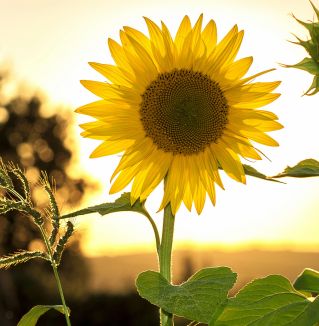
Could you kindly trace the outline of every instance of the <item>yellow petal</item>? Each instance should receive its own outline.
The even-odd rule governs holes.
[[[229,110],[229,117],[231,117],[238,118],[242,120],[249,119],[270,120],[278,120],[278,116],[272,112],[264,110],[247,109],[243,108],[236,108],[230,107]]]
[[[240,80],[240,82],[238,83],[243,84],[244,84],[262,75],[275,70],[274,68],[270,69],[269,69],[258,73],[244,79]]]
[[[149,170],[141,189],[141,201],[145,200],[149,195],[165,177],[167,174],[171,164],[172,159],[172,155],[167,153],[161,153],[161,151],[159,151],[157,158],[153,161],[153,165],[151,170]]]
[[[276,89],[281,83],[281,81],[275,81],[273,82],[257,82],[244,85],[240,88],[243,91],[256,92],[265,93],[269,93]]]
[[[125,99],[127,102],[128,100],[132,103],[139,104],[141,100],[140,95],[133,88],[129,88],[124,86],[117,85],[96,81],[85,80],[81,80],[82,85],[90,91],[96,95],[100,97],[108,100],[113,99],[117,99],[121,100]]]
[[[232,151],[226,144],[221,141],[220,142],[211,146],[212,150],[216,156],[220,164],[222,169],[232,178],[237,181],[244,183],[245,183],[245,174],[243,169],[242,164],[237,154]]]
[[[160,159],[165,157],[165,153],[162,152],[157,150],[153,150],[141,163],[139,167],[140,167],[140,170],[134,181],[132,186],[131,203],[134,203],[141,195],[141,194],[144,190],[144,183],[148,188],[150,181],[150,180],[146,178],[149,176],[150,171],[153,175],[156,171],[157,172],[155,167],[156,161]],[[163,155],[160,154],[162,153]]]
[[[132,141],[130,140],[121,140],[117,141],[105,141],[102,143],[91,153],[90,158],[95,158],[108,155],[112,155],[117,153],[122,152],[127,148],[132,145]]]
[[[90,66],[107,78],[109,81],[115,84],[122,85],[127,87],[131,87],[132,85],[132,81],[126,78],[126,77],[117,66],[113,66],[113,65],[90,62]]]
[[[203,17],[203,14],[201,14],[195,24],[192,30],[192,47],[193,51],[196,50],[197,46],[198,46],[199,42],[201,39],[201,33]]]
[[[213,205],[217,204],[216,203],[216,196],[215,185],[213,181],[205,170],[202,170],[201,173],[201,179],[206,190]]]
[[[214,49],[216,45],[217,39],[217,31],[216,24],[214,20],[210,20],[209,22],[204,29],[202,33],[202,38],[206,47],[207,51],[207,55],[210,55],[211,53]]]
[[[192,196],[192,193],[190,189],[190,184],[187,182],[184,196],[183,201],[186,207],[190,212],[192,208],[193,199]]]
[[[148,77],[147,79],[149,83],[154,80],[157,76],[158,73],[157,68],[154,63],[153,60],[146,50],[134,39],[129,36],[128,37],[135,51],[139,58],[140,65],[144,67],[144,71],[147,75]]]
[[[141,194],[141,190],[143,183],[144,183],[147,176],[148,171],[151,170],[152,166],[151,163],[143,169],[143,167],[141,167],[139,171],[135,177],[132,185],[130,199],[131,205],[133,205],[140,196]]]
[[[182,21],[176,34],[174,42],[176,45],[178,51],[180,54],[182,47],[183,49],[184,41],[191,31],[191,24],[190,20],[188,16],[184,16],[183,20]]]
[[[137,164],[144,160],[154,151],[155,151],[155,147],[150,139],[151,138],[146,137],[140,141],[138,141],[129,149],[126,152],[122,157],[120,161],[111,178],[111,181],[120,171]]]
[[[211,59],[209,59],[211,63],[211,66],[207,71],[208,74],[215,74],[219,70],[223,70],[223,66],[227,67],[228,66],[233,62],[238,52],[241,45],[244,34],[244,32],[240,31],[231,38],[228,43],[222,43],[222,45],[218,45],[215,52],[213,54]],[[226,76],[223,78],[227,78]],[[227,68],[224,69],[227,70]]]
[[[164,189],[164,194],[161,205],[160,204],[160,210],[166,207],[169,203],[171,204],[171,208],[174,215],[178,209],[181,203],[181,199],[177,200],[176,197],[177,193],[179,192],[179,188],[177,188],[181,185],[178,183],[180,179],[180,160],[179,155],[175,155],[172,160],[170,168],[168,172],[166,181]]]
[[[276,121],[266,120],[253,119],[249,119],[242,122],[246,125],[244,126],[252,126],[252,127],[262,131],[268,132],[271,131],[279,130],[283,128],[283,125]]]
[[[165,55],[165,48],[162,33],[161,29],[151,20],[146,17],[144,17],[145,23],[146,21],[147,26],[150,36],[151,44],[154,44],[158,50],[161,56],[164,57]]]
[[[84,114],[97,118],[102,121],[106,121],[113,116],[117,117],[126,116],[130,116],[134,120],[138,115],[134,107],[129,106],[124,104],[118,104],[109,102],[105,100],[98,100],[100,101],[93,102],[78,108],[74,112]]]
[[[133,38],[146,50],[149,55],[151,55],[151,46],[149,38],[141,32],[135,29],[128,26],[124,26],[123,28],[126,34],[132,38]]]
[[[225,74],[225,78],[228,79],[233,80],[237,80],[243,77],[248,71],[253,61],[253,58],[251,57],[246,57],[232,63],[227,66]]]
[[[165,62],[165,69],[166,67],[168,71],[174,69],[174,67],[176,56],[176,50],[174,42],[168,29],[164,23],[162,22],[161,21],[162,27],[163,40],[164,42],[166,56],[165,57],[166,64]]]
[[[139,171],[139,165],[141,164],[135,164],[137,165],[133,166],[121,171],[121,172],[111,187],[110,191],[108,192],[111,194],[113,194],[122,190],[129,184]]]
[[[238,108],[251,108],[253,109],[261,107],[271,103],[277,99],[281,94],[276,93],[272,93],[268,94],[266,93],[261,96],[259,95],[263,93],[249,93],[249,97],[247,94],[247,98],[244,99],[244,98],[240,100],[239,98],[235,99],[232,98],[232,102],[234,99],[233,106],[233,107]],[[235,100],[238,100],[238,103],[235,103]],[[250,101],[248,101],[248,98],[250,98]],[[229,98],[231,97],[227,97],[227,99]]]
[[[205,170],[212,180],[212,181],[216,183],[223,189],[224,189],[224,187],[219,174],[218,169],[218,163],[216,157],[209,147],[207,147],[202,156],[203,167],[201,169]]]
[[[132,75],[134,76],[134,73],[132,69],[127,60],[125,53],[123,49],[117,42],[112,39],[108,39],[108,43],[111,54],[113,59],[117,66],[123,70],[128,72]]]
[[[107,106],[107,102],[104,100],[98,100],[100,101],[93,102],[80,107],[75,110],[76,113],[84,114],[86,115],[90,115],[94,117],[97,117],[101,115],[103,116],[103,114],[105,111]]]
[[[197,184],[194,201],[196,210],[199,215],[200,215],[203,209],[205,202],[206,196],[206,192],[201,182],[199,181],[198,180]]]
[[[226,136],[224,134],[223,138],[223,142],[225,142],[228,146],[230,148],[236,153],[245,158],[248,158],[257,160],[261,160],[261,158],[257,151],[254,148],[249,142],[248,140],[245,142],[239,140],[234,137]]]
[[[241,133],[242,134],[253,141],[257,142],[264,145],[271,146],[275,146],[273,147],[279,146],[278,142],[266,134],[257,129],[254,131],[250,131],[242,130]]]

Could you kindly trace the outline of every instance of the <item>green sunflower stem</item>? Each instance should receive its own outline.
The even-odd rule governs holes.
[[[161,243],[160,248],[159,258],[160,268],[160,274],[171,284],[171,263],[172,249],[175,217],[172,213],[170,203],[165,207],[164,211],[163,226]],[[162,309],[160,309],[160,320],[162,326],[171,326],[174,324],[173,319],[173,314],[169,313]]]

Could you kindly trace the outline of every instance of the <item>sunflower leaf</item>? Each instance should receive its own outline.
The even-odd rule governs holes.
[[[175,315],[181,316],[191,320],[195,320],[199,322],[208,323],[211,319],[213,315],[218,315],[222,310],[227,301],[227,294],[234,284],[236,280],[236,274],[226,267],[220,267],[216,268],[206,268],[201,270],[195,274],[184,283],[177,286],[169,284],[165,278],[157,272],[153,271],[147,271],[139,274],[136,283],[137,288],[140,295],[152,303]]]
[[[228,304],[215,322],[212,322],[208,325],[221,326],[268,326],[272,325],[281,326],[312,326],[317,320],[313,322],[313,318],[309,313],[311,302],[306,299],[303,295],[295,290],[287,279],[279,275],[271,275],[266,278],[254,280],[243,288],[236,296],[228,301]]]
[[[312,293],[319,294],[319,272],[315,270],[307,268],[299,275],[294,283],[295,290],[296,289],[300,291],[310,292]]]
[[[123,211],[131,211],[139,213],[144,215],[148,217],[148,213],[141,202],[138,200],[131,206],[130,199],[130,193],[126,192],[121,195],[118,199],[111,203],[105,203],[79,210],[59,217],[63,219],[65,218],[69,218],[81,215],[84,215],[94,213],[98,213],[103,216],[112,213]]]
[[[292,177],[299,177],[297,178],[310,177],[319,176],[319,161],[318,161],[314,159],[306,159],[302,161],[301,161],[296,165],[292,167],[287,166],[283,172],[278,174],[274,176],[271,178]]]
[[[36,325],[37,322],[40,317],[50,309],[54,309],[58,311],[63,314],[64,314],[64,310],[62,305],[37,305],[30,309],[21,319],[17,325],[18,326],[32,326]],[[70,312],[69,310],[68,313]]]
[[[278,180],[272,179],[272,178],[265,175],[258,171],[254,168],[248,165],[244,164],[243,163],[244,170],[246,175],[247,175],[262,179],[269,181],[284,183]]]
[[[318,325],[319,319],[319,298],[318,296],[315,300],[307,305],[305,310],[292,322],[288,325],[291,326],[311,326]]]

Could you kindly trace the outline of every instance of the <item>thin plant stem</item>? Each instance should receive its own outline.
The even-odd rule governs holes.
[[[160,274],[171,284],[171,263],[172,249],[175,217],[172,213],[170,203],[164,209],[163,227],[159,258],[160,268]],[[172,314],[160,308],[160,320],[162,326],[172,326],[174,323]]]
[[[63,307],[65,317],[67,326],[71,326],[71,324],[69,316],[69,312],[66,304],[62,287],[61,283],[56,264],[54,260],[52,251],[46,234],[44,229],[43,229],[42,225],[38,225],[39,228],[41,232],[41,234],[45,243],[46,248],[48,252],[50,258],[51,264],[56,281],[59,293]]]
[[[149,221],[150,222],[153,229],[154,234],[155,236],[156,246],[158,257],[160,254],[160,246],[161,244],[158,230],[156,225],[154,221],[148,212],[146,211],[144,215],[145,216],[146,216]]]

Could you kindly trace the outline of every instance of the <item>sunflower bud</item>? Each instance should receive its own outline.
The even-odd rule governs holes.
[[[307,29],[310,35],[310,39],[305,41],[300,39],[296,36],[297,42],[291,42],[301,46],[305,48],[310,57],[306,57],[298,63],[294,65],[283,65],[286,67],[290,67],[299,69],[304,70],[308,72],[314,76],[312,84],[309,88],[305,93],[305,95],[313,95],[319,92],[319,21],[315,22],[304,22],[294,17],[297,21],[299,23]],[[316,14],[318,21],[319,19],[319,10],[314,6],[312,2],[310,2]]]

